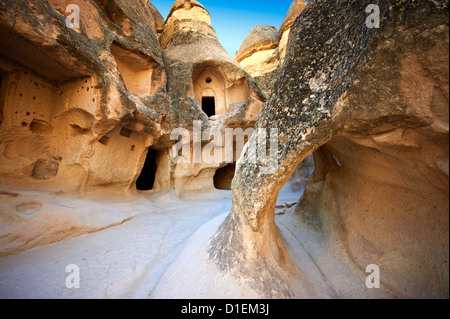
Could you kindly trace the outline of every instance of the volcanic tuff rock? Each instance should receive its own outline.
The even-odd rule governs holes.
[[[57,0],[28,2],[1,0],[0,5],[0,62],[2,100],[0,112],[2,119],[0,130],[0,169],[3,186],[22,188],[45,188],[71,191],[118,186],[123,189],[128,189],[136,179],[147,148],[162,135],[160,106],[168,103],[166,95],[166,78],[162,56],[156,33],[152,11],[147,1],[71,1]],[[66,23],[66,9],[69,4],[77,5],[80,10],[80,28],[67,28]]]
[[[148,2],[148,5],[153,16],[155,22],[155,26],[158,36],[160,36],[163,30],[163,28],[165,21],[164,17],[161,14],[157,9],[152,3]]]
[[[0,173],[5,187],[75,191],[94,191],[98,193],[100,189],[132,192],[144,165],[148,148],[159,150],[154,156],[160,169],[156,174],[155,190],[167,190],[183,184],[174,182],[173,171],[177,169],[170,161],[169,150],[175,142],[169,139],[174,128],[185,128],[192,131],[193,120],[201,121],[204,129],[211,127],[211,121],[202,109],[202,97],[215,98],[217,115],[222,115],[215,127],[253,127],[267,97],[256,85],[251,77],[227,54],[218,41],[207,10],[196,1],[176,1],[166,22],[153,5],[144,0],[127,1],[117,0],[76,1],[58,0],[29,2],[1,0],[0,5],[0,33],[2,44],[0,48],[1,100],[0,119]],[[73,19],[74,11],[68,10],[69,5],[78,5],[80,13],[80,25],[79,29],[66,27],[66,19]],[[210,179],[201,189],[212,189],[214,172],[220,167],[209,167],[206,179]],[[214,84],[199,83],[201,76],[214,79]],[[197,177],[204,168],[198,167],[193,175]]]
[[[165,23],[161,38],[164,61],[168,78],[168,95],[171,102],[167,114],[166,123],[172,127],[180,124],[193,130],[193,121],[201,121],[202,129],[206,130],[214,128],[223,133],[225,128],[239,128],[246,129],[254,126],[267,96],[256,84],[249,74],[227,53],[218,40],[215,32],[211,25],[211,19],[208,12],[202,5],[195,1],[176,1],[173,6]],[[208,190],[214,187],[212,183],[215,172],[226,165],[224,161],[220,163],[206,164],[179,163],[175,169],[175,174],[171,176],[177,189],[184,192]],[[215,108],[211,113],[207,109],[207,100],[213,101]]]
[[[284,61],[288,44],[288,41],[291,27],[297,18],[301,14],[308,4],[305,0],[294,0],[291,5],[280,28],[279,33],[279,40],[280,38],[279,47],[279,55],[280,61]]]
[[[197,260],[195,268],[183,262],[184,269],[192,269],[211,279],[216,273],[234,277],[237,283],[264,297],[435,297],[448,298],[449,222],[449,173],[448,169],[449,133],[449,58],[448,1],[379,0],[381,28],[368,28],[366,8],[372,0],[343,0],[335,2],[316,0],[310,2],[292,27],[286,59],[275,86],[273,95],[264,108],[256,124],[258,128],[279,128],[278,171],[266,176],[262,170],[265,162],[252,163],[243,156],[237,164],[233,186],[233,203],[231,212],[212,237],[204,238],[209,254],[203,264]],[[315,171],[301,201],[293,210],[288,226],[296,228],[297,234],[275,224],[274,214],[278,193],[298,165],[314,151]],[[366,266],[377,263],[381,271],[381,289],[365,289]],[[212,283],[204,283],[204,289],[196,282],[185,281],[182,286],[193,287],[201,294],[206,294]],[[299,243],[307,252],[303,258],[295,258],[290,253]],[[311,267],[322,273],[321,279],[310,277]],[[295,234],[295,239],[288,252],[284,243]],[[308,258],[314,259],[314,266],[300,266]]]
[[[303,0],[295,0],[291,5],[284,20],[279,32],[275,27],[266,25],[257,25],[251,30],[241,46],[240,50],[236,54],[235,58],[244,68],[248,72],[257,80],[262,88],[270,95],[272,89],[280,67],[284,60],[289,37],[289,32],[292,25],[295,20],[305,8],[308,3]]]
[[[245,60],[263,51],[278,50],[287,43],[286,59],[279,70],[270,101],[250,75],[228,55],[218,41],[208,11],[197,1],[176,1],[166,21],[147,0],[35,0],[0,0],[0,188],[102,193],[109,190],[122,195],[133,193],[146,167],[155,165],[153,192],[173,192],[179,195],[209,191],[216,185],[227,188],[234,171],[232,211],[201,228],[162,279],[152,296],[217,297],[421,297],[448,298],[449,226],[449,33],[448,0],[378,0],[381,18],[380,29],[368,28],[366,7],[374,0],[295,1],[279,33],[280,43],[277,50],[275,28],[257,27],[238,55]],[[171,162],[169,151],[175,143],[170,137],[176,127],[189,131],[188,146],[193,141],[193,121],[197,121],[208,134],[212,128],[221,132],[226,128],[278,128],[277,172],[267,175],[262,169],[268,163],[250,161],[251,148],[244,148],[244,156],[233,155],[235,163],[192,164]],[[46,203],[8,191],[2,191],[2,219],[20,228],[1,236],[6,254],[98,230],[98,227],[78,228],[63,216],[56,220]],[[275,224],[275,209],[279,191],[292,175],[296,181],[308,177],[293,172],[313,153],[315,167],[304,194],[295,206],[287,202]],[[370,264],[377,264],[381,271],[381,290],[365,289],[366,267]],[[80,8],[81,27],[68,29],[66,8],[73,3]],[[202,141],[203,145],[212,141],[212,136]]]
[[[240,63],[252,76],[256,76],[264,74],[271,71],[278,66],[278,58],[276,50],[279,42],[278,31],[275,27],[266,25],[256,25],[250,32],[241,46],[235,57],[236,61]],[[263,69],[257,67],[263,65]],[[266,64],[270,64],[267,67]]]
[[[367,28],[365,9],[371,1],[340,1],[336,4],[317,0],[310,3],[292,28],[285,64],[276,84],[274,95],[262,112],[256,127],[278,127],[280,141],[278,173],[271,175],[262,175],[257,166],[244,162],[238,163],[233,186],[233,207],[230,216],[214,239],[211,254],[222,268],[235,258],[246,260],[245,254],[238,253],[223,244],[231,240],[239,242],[236,234],[245,234],[246,241],[253,233],[255,252],[246,252],[247,256],[257,256],[256,261],[283,268],[289,260],[273,221],[273,212],[277,193],[299,163],[313,151],[321,148],[316,157],[317,169],[298,212],[320,222],[324,242],[334,249],[343,249],[353,263],[363,272],[374,259],[384,271],[384,287],[394,295],[416,297],[448,296],[448,23],[448,1],[379,1],[382,23],[380,30]]]
[[[85,0],[14,1],[0,0],[0,188],[7,190],[46,190],[106,197],[127,198],[141,191],[160,193],[172,192],[181,197],[190,193],[210,192],[216,185],[222,189],[230,189],[235,165],[224,160],[206,164],[180,163],[172,161],[170,150],[177,141],[170,138],[174,129],[186,129],[190,136],[182,143],[190,143],[193,139],[193,120],[199,120],[204,137],[212,127],[222,133],[226,127],[247,129],[253,127],[267,97],[250,76],[226,52],[218,41],[208,11],[197,1],[176,1],[166,21],[154,6],[145,0],[124,1],[120,0]],[[70,231],[78,226],[70,222],[59,225],[54,219],[55,235],[45,236],[41,228],[31,232],[17,228],[11,234],[0,237],[9,242],[7,254],[17,252],[20,247],[30,248],[84,232]],[[49,207],[44,205],[43,211],[34,215],[36,225],[50,225],[53,219],[45,217]],[[74,5],[79,7],[80,25],[69,28],[67,22],[76,23]],[[208,144],[214,136],[199,143]],[[236,161],[239,149],[231,160]],[[19,240],[11,241],[9,235]]]

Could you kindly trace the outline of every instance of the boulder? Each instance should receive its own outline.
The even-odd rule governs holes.
[[[245,69],[248,72],[254,77],[260,76],[270,72],[277,68],[279,63],[278,61],[277,50],[279,41],[278,30],[274,27],[266,25],[256,25],[250,32],[241,46],[235,57],[236,61],[240,63]]]

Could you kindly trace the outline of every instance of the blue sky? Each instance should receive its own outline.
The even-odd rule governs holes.
[[[264,24],[274,26],[279,29],[293,0],[278,0],[274,1],[262,0],[198,0],[210,13],[212,20],[212,25],[216,32],[221,43],[231,56],[234,57],[248,33],[257,24],[263,25]],[[160,12],[164,18],[166,18],[175,0],[149,0]]]

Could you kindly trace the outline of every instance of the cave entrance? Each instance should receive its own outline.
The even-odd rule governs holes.
[[[156,157],[156,151],[149,148],[143,168],[139,177],[136,182],[136,188],[141,191],[145,191],[152,190],[154,187],[156,174],[157,170]]]
[[[193,91],[196,100],[201,109],[210,117],[224,114],[228,112],[228,107],[226,91],[226,84],[227,82],[221,71],[217,68],[212,66],[198,66],[193,70],[192,77]]]
[[[233,179],[235,174],[236,167],[235,163],[226,166],[222,168],[218,169],[214,177],[214,187],[219,190],[231,190],[232,182]]]
[[[202,107],[203,111],[207,114],[208,117],[211,117],[216,115],[216,108],[215,101],[215,97],[202,97]]]

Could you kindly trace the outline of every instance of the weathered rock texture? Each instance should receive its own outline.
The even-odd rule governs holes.
[[[295,0],[291,5],[283,22],[279,31],[274,26],[262,25],[257,25],[252,29],[244,41],[240,49],[235,56],[236,61],[239,62],[250,75],[255,78],[259,85],[270,95],[280,67],[285,58],[288,42],[290,29],[295,20],[302,12],[308,3],[304,0]]]
[[[123,199],[137,194],[137,190],[164,194],[170,192],[180,196],[220,189],[231,189],[231,181],[234,175],[234,164],[243,146],[236,142],[231,160],[225,156],[212,163],[194,163],[192,156],[187,163],[173,163],[170,149],[179,140],[171,140],[171,133],[178,128],[185,129],[190,136],[183,141],[193,153],[193,121],[200,123],[200,143],[225,145],[223,130],[228,127],[245,129],[253,127],[267,97],[255,84],[253,79],[223,49],[216,37],[208,11],[196,1],[176,1],[166,22],[154,6],[145,0],[80,1],[58,0],[26,2],[1,0],[0,8],[0,192],[15,194],[12,190],[49,190],[56,194],[71,193]],[[5,247],[0,254],[13,254],[26,249],[99,230],[95,228],[80,227],[78,222],[61,221],[53,215],[48,206],[36,201],[17,206],[8,198],[0,214],[4,224],[0,236]],[[25,222],[23,218],[12,218],[16,214],[33,216],[32,226],[15,227],[14,221]],[[69,5],[79,6],[80,28],[66,26],[68,18],[73,24],[75,11]],[[207,111],[203,104],[205,99],[211,102]],[[206,135],[214,128],[219,134]],[[16,207],[17,212],[8,211],[8,207]]]
[[[449,222],[449,186],[448,153],[449,149],[448,84],[449,58],[448,1],[380,0],[381,29],[368,28],[366,8],[373,0],[344,0],[336,2],[313,0],[291,27],[290,43],[283,68],[274,89],[273,96],[263,110],[256,124],[258,128],[279,128],[278,170],[275,174],[263,175],[264,162],[254,164],[242,157],[236,166],[236,174],[233,183],[233,204],[231,212],[209,241],[209,265],[196,271],[213,272],[210,262],[215,264],[215,272],[234,276],[238,282],[265,297],[366,297],[371,296],[448,298]],[[301,162],[315,150],[316,169],[303,198],[295,208],[294,224],[305,231],[296,234],[297,243],[290,242],[290,251],[300,244],[305,248],[323,277],[316,281],[308,275],[311,269],[298,267],[284,242],[290,235],[284,231],[282,238],[273,218],[278,192]],[[367,290],[365,286],[366,268],[370,264],[378,264],[381,272],[381,289]],[[352,282],[345,279],[348,271],[361,281]],[[300,240],[305,233],[312,234],[309,239]],[[197,287],[198,283],[182,282]]]
[[[164,17],[161,14],[157,9],[152,3],[148,2],[148,5],[153,16],[158,37],[160,36],[163,30],[164,25],[165,21]]]
[[[147,184],[144,190],[165,191],[203,191],[213,189],[215,171],[228,163],[221,162],[214,167],[197,165],[186,167],[173,165],[168,152],[175,142],[170,140],[171,132],[180,127],[192,131],[194,119],[201,121],[204,130],[212,126],[212,122],[202,110],[202,98],[215,98],[216,127],[253,127],[267,97],[254,83],[253,79],[227,54],[218,41],[205,8],[196,1],[176,1],[166,22],[153,5],[144,0],[126,1],[119,0],[71,1],[59,0],[27,2],[2,0],[0,4],[0,70],[1,80],[0,103],[0,185],[6,189],[46,189],[71,192],[105,191],[134,192],[137,185]],[[80,25],[79,29],[67,27],[66,20],[74,21],[70,5],[78,5],[80,13]],[[149,164],[157,169],[147,175],[140,178],[141,173]],[[155,183],[141,183],[142,179],[153,179]]]
[[[203,130],[215,129],[225,138],[224,128],[252,128],[256,122],[267,96],[255,83],[248,73],[224,50],[211,26],[211,19],[208,12],[202,5],[195,1],[176,1],[165,23],[161,39],[164,60],[168,78],[168,94],[171,101],[165,122],[169,128],[186,127],[193,133],[193,121],[200,121]],[[177,191],[184,193],[200,192],[214,188],[214,176],[217,170],[228,165],[225,160],[211,164],[200,163],[195,165],[193,158],[189,163],[180,163],[172,167],[162,179],[167,181],[171,180]],[[169,153],[164,153],[162,161],[169,162]],[[204,146],[212,141],[208,139],[202,142]],[[238,153],[242,151],[235,149]]]
[[[196,296],[285,298],[292,297],[448,297],[449,227],[449,108],[449,63],[448,0],[379,0],[381,29],[368,28],[366,7],[374,0],[312,0],[304,9],[302,0],[294,3],[281,30],[281,42],[295,15],[303,10],[290,29],[287,53],[269,102],[263,107],[267,97],[245,70],[227,54],[218,41],[208,11],[196,1],[176,1],[166,21],[146,0],[58,0],[14,1],[0,0],[0,182],[2,202],[2,221],[23,221],[24,217],[42,218],[40,226],[0,235],[3,242],[20,242],[4,248],[3,254],[99,230],[42,213],[47,207],[40,201],[22,197],[11,189],[25,189],[100,193],[113,190],[121,195],[136,191],[136,184],[161,192],[173,191],[181,195],[229,187],[232,175],[233,207],[226,220],[216,219],[200,231],[166,276],[160,287],[177,287],[169,291],[160,288],[159,293]],[[224,134],[217,137],[206,133],[232,128],[277,128],[279,132],[278,169],[274,174],[264,174],[265,161],[250,162],[252,148],[235,149],[231,164],[224,159],[212,164],[173,163],[170,158],[172,130],[184,128],[190,133],[185,143],[191,151],[195,120],[207,137],[200,144],[221,144]],[[301,162],[314,152],[315,169],[302,199],[275,223],[274,215],[278,193]],[[366,265],[377,264],[381,271],[381,289],[368,291],[365,287]],[[66,26],[67,5],[79,5],[81,24],[77,29]],[[40,230],[56,226],[53,231],[42,237]],[[252,45],[264,47],[265,42],[255,39]],[[13,206],[15,212],[3,210]],[[251,46],[242,50],[251,53]]]
[[[69,191],[99,190],[115,187],[125,190],[131,188],[141,169],[147,148],[162,135],[160,105],[167,104],[166,89],[166,78],[162,56],[156,33],[152,11],[147,1],[35,1],[32,6],[28,1],[0,1],[0,29],[1,37],[0,57],[1,83],[0,170],[2,187],[11,188],[51,189]],[[70,4],[77,4],[80,10],[80,29],[67,28],[66,17],[74,11],[66,13],[66,7]]]
[[[263,75],[272,71],[277,68],[279,63],[277,50],[279,42],[279,38],[278,31],[275,27],[266,25],[256,25],[250,32],[244,41],[235,57],[236,61],[240,63],[245,69],[248,72],[255,77]]]
[[[301,14],[308,4],[305,0],[294,0],[291,5],[280,28],[279,33],[279,39],[280,39],[278,48],[280,61],[284,61],[286,54],[286,52],[288,45],[290,31],[293,24],[297,18]]]

